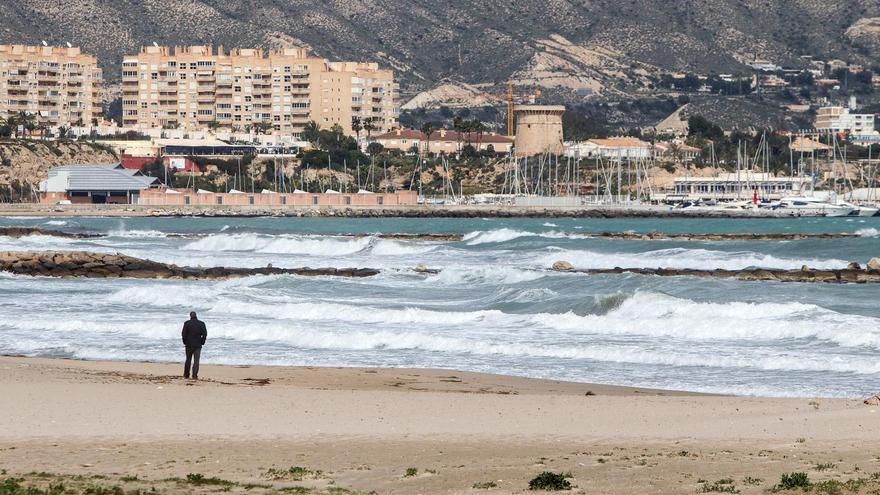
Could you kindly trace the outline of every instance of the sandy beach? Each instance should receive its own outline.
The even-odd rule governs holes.
[[[82,361],[5,357],[0,359],[3,411],[0,417],[0,468],[31,483],[96,476],[100,483],[121,484],[127,489],[155,487],[168,493],[205,490],[179,481],[194,473],[227,481],[223,491],[248,492],[334,489],[383,493],[522,493],[528,491],[528,481],[544,470],[570,474],[575,493],[689,493],[730,486],[742,493],[762,493],[776,484],[783,472],[806,471],[812,481],[866,479],[858,488],[868,490],[880,487],[870,474],[880,470],[878,408],[855,399],[778,399],[716,396],[498,376],[445,370],[220,366],[204,365],[199,383],[178,378],[178,364]],[[295,466],[305,468],[307,474],[290,479],[272,474]]]

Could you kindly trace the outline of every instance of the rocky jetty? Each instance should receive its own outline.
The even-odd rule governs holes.
[[[749,210],[702,210],[696,211],[653,206],[641,207],[610,206],[556,207],[468,205],[443,207],[433,206],[355,207],[252,207],[248,206],[236,207],[194,207],[139,207],[139,211],[148,216],[165,217],[268,217],[331,217],[354,218],[576,218],[748,218],[752,217],[779,218],[792,215],[773,210],[761,210],[757,212]]]
[[[73,233],[56,230],[44,229],[38,227],[16,226],[0,227],[0,236],[12,237],[16,238],[35,235],[40,235],[67,238],[91,238],[102,237],[98,234],[80,233]]]
[[[672,240],[695,241],[766,241],[789,240],[820,239],[859,238],[861,234],[853,233],[668,233],[655,231],[643,233],[629,231],[625,232],[601,232],[587,235],[603,238],[631,240]]]
[[[751,268],[738,270],[728,270],[722,269],[708,270],[665,268],[622,268],[618,267],[607,269],[576,269],[570,263],[563,261],[557,261],[552,266],[552,270],[593,275],[632,273],[643,275],[666,276],[682,276],[759,281],[821,283],[880,283],[880,270],[872,269],[863,270],[857,263],[852,263],[845,269],[824,270],[812,269],[805,266],[798,270],[770,269]]]
[[[278,268],[270,266],[260,268],[198,267],[182,267],[123,255],[76,251],[9,251],[0,253],[0,270],[20,275],[60,277],[115,278],[134,278],[157,279],[177,278],[186,279],[220,279],[261,275],[289,274],[307,276],[368,277],[379,274],[379,270],[364,268]]]
[[[408,240],[431,241],[460,241],[464,238],[464,234],[454,233],[378,233],[373,235],[378,238],[392,240]]]

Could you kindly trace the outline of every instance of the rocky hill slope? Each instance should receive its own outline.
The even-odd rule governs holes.
[[[45,179],[49,168],[60,165],[77,164],[104,164],[115,163],[117,159],[116,155],[108,149],[88,142],[62,141],[16,140],[14,141],[0,141],[0,187],[14,182],[36,187],[40,181]]]
[[[404,93],[411,96],[446,82],[475,84],[501,83],[510,79],[572,90],[590,89],[594,92],[627,92],[643,86],[647,75],[660,70],[728,71],[743,68],[742,63],[757,56],[782,64],[797,63],[801,54],[867,61],[880,44],[880,0],[545,0],[485,0],[477,3],[452,0],[176,0],[81,0],[61,3],[44,0],[18,0],[4,4],[4,21],[0,28],[0,42],[63,43],[68,41],[100,56],[108,79],[118,79],[121,56],[136,52],[142,44],[211,43],[229,46],[305,45],[327,58],[376,60],[399,71]]]

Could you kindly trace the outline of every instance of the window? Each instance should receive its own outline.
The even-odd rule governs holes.
[[[379,196],[375,199],[377,199],[377,204],[379,205],[383,205],[384,203],[384,198],[383,196]]]
[[[249,195],[248,200],[249,205],[253,205],[255,204],[255,200],[254,196],[250,196]]]
[[[223,204],[223,197],[221,196],[217,196],[216,199],[216,204],[221,205]]]
[[[318,205],[319,199],[319,197],[317,196],[313,196],[312,199],[312,204],[314,205]]]

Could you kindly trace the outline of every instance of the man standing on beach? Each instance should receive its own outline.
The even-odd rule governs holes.
[[[207,336],[206,326],[203,321],[198,320],[195,312],[191,312],[189,320],[184,323],[182,331],[182,338],[186,351],[186,357],[184,369],[184,378],[190,378],[191,363],[192,365],[192,379],[198,380],[200,353],[202,346],[205,344]]]

